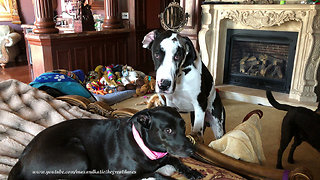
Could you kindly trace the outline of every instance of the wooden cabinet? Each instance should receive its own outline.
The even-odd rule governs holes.
[[[189,14],[189,17],[187,23],[184,27],[183,31],[180,33],[182,34],[189,37],[190,39],[198,50],[201,48],[199,48],[198,39],[198,32],[200,31],[201,27],[201,4],[202,0],[180,0],[180,6],[182,6],[185,10],[185,12]]]
[[[27,34],[26,37],[30,45],[33,68],[33,77],[36,77],[45,72],[55,69],[65,69],[70,70],[81,69],[86,73],[95,69],[95,67],[99,65],[120,64],[130,64],[135,63],[130,61],[128,53],[128,44],[129,30],[122,30],[120,31],[111,31],[89,32],[65,34],[47,34],[43,35],[35,34]],[[136,64],[131,65],[135,66]]]
[[[130,62],[135,62],[136,66],[136,69],[140,70],[148,74],[153,71],[154,71],[154,67],[151,54],[149,50],[142,47],[142,41],[145,35],[152,30],[160,28],[160,23],[156,23],[154,24],[147,19],[155,15],[160,14],[160,8],[148,8],[150,4],[146,4],[149,3],[156,7],[160,7],[160,0],[153,0],[152,2],[148,0],[138,0],[136,1],[128,0],[129,23],[131,31],[129,40],[130,52],[129,51],[130,57]]]

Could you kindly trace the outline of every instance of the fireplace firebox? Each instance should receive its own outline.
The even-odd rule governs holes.
[[[224,84],[230,84],[247,87],[289,93],[292,75],[293,66],[298,34],[297,32],[275,31],[245,30],[228,29],[227,32],[224,78]]]

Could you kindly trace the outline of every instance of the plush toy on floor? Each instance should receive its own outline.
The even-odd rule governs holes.
[[[97,73],[99,78],[101,78],[102,77],[104,73],[103,74],[104,70],[103,71],[104,67],[103,65],[98,65],[95,69],[94,71]]]
[[[87,89],[92,92],[96,94],[100,94],[103,95],[111,93],[113,93],[118,85],[116,82],[116,77],[113,73],[112,70],[112,66],[106,66],[100,65],[96,67],[95,70],[90,72],[89,76],[90,76],[86,85]]]
[[[147,108],[149,108],[147,109],[160,106],[164,106],[165,104],[165,97],[166,96],[162,95],[161,96],[162,99],[159,98],[159,94],[154,94],[148,98],[146,95],[145,97],[149,99],[146,101],[135,104],[138,105],[147,105],[146,109]]]
[[[134,70],[131,66],[125,65],[122,68],[122,74],[121,81],[124,86],[126,86],[128,84],[135,84],[136,82],[139,78],[139,77],[144,78],[145,76],[145,74],[143,72]]]
[[[100,80],[101,83],[110,87],[116,87],[119,85],[116,82],[117,78],[116,80],[116,75],[113,74],[112,69],[110,66],[107,66],[102,69],[103,75],[101,79]]]
[[[134,96],[136,97],[145,95],[145,94],[154,92],[155,88],[156,81],[154,77],[150,76],[145,76],[144,81],[144,85],[139,88],[136,89],[136,94]]]
[[[90,81],[92,82],[88,82],[86,85],[86,88],[90,91],[96,94],[104,95],[109,93],[104,90],[104,85],[99,82],[101,81]]]
[[[88,82],[86,83],[99,80],[99,76],[97,72],[95,71],[90,71],[88,74],[85,82]]]

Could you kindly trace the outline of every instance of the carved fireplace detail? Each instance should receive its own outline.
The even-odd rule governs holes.
[[[290,87],[289,97],[301,101],[315,102],[317,98],[314,89],[317,84],[316,75],[320,59],[320,7],[315,5],[290,4],[284,5],[278,5],[274,4],[270,5],[246,5],[236,4],[238,5],[228,4],[223,5],[221,4],[204,4],[202,7],[202,27],[199,33],[199,41],[202,59],[205,64],[213,75],[216,85],[222,85],[223,83],[225,58],[227,29],[241,29],[271,31],[283,31],[298,32],[298,35]]]

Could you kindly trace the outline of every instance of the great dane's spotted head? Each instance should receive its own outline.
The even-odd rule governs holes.
[[[177,77],[181,72],[182,69],[188,66],[192,65],[197,56],[193,45],[191,41],[188,37],[183,37],[177,33],[171,31],[167,31],[161,32],[154,30],[147,34],[144,38],[143,42],[143,47],[151,50],[156,72],[156,92],[172,94],[174,92],[176,84]]]

